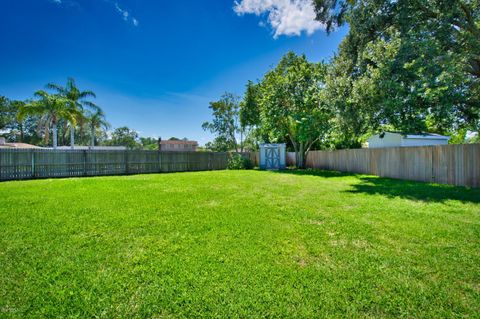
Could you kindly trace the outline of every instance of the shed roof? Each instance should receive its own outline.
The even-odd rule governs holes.
[[[448,136],[446,136],[434,133],[423,132],[415,133],[411,133],[395,131],[385,131],[384,133],[396,134],[402,136],[402,138],[411,139],[433,139],[448,140],[451,138]],[[373,136],[380,135],[383,133],[379,133]]]

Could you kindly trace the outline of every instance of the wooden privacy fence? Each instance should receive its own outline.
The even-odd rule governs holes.
[[[229,153],[201,152],[167,152],[134,150],[124,151],[80,150],[6,149],[0,149],[0,180],[32,179],[37,178],[66,177],[131,174],[142,173],[175,172],[209,170],[221,170],[227,168]],[[250,153],[243,153],[241,156],[250,157]]]
[[[480,187],[480,144],[464,144],[462,145],[453,145],[385,148],[340,150],[336,151],[310,151],[307,157],[306,166],[311,168],[377,175],[377,176],[454,185],[461,186]]]

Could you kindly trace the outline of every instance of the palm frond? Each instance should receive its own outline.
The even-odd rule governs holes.
[[[34,95],[35,97],[40,98],[44,98],[44,99],[48,98],[49,95],[50,94],[43,90],[39,90],[34,93]]]
[[[66,90],[65,89],[63,86],[53,83],[48,83],[46,86],[47,89],[54,90],[58,93],[62,93],[61,94],[65,93]]]
[[[83,91],[81,91],[79,95],[79,96],[82,100],[84,98],[91,97],[96,98],[96,94],[93,91],[87,90]]]
[[[89,108],[91,110],[95,112],[101,112],[103,113],[102,109],[99,106],[92,102],[88,101],[82,101],[81,103],[85,106]]]

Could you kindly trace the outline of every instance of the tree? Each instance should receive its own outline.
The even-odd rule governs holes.
[[[241,148],[243,152],[244,144],[248,143],[251,149],[256,149],[257,147],[259,136],[259,132],[258,128],[260,124],[260,117],[258,101],[259,99],[260,89],[259,85],[252,82],[253,81],[248,81],[243,99],[240,103],[239,117],[240,123],[240,128],[242,135],[245,134],[245,143],[242,143]]]
[[[305,166],[305,160],[312,146],[318,141],[325,142],[329,133],[331,112],[321,98],[325,80],[326,66],[322,63],[309,63],[304,55],[298,56],[291,51],[284,56],[276,67],[265,75],[260,84],[260,92],[258,100],[260,115],[261,128],[269,142],[290,141],[296,153],[297,165],[302,168]]]
[[[130,149],[137,149],[141,146],[138,141],[139,137],[138,133],[135,131],[125,126],[123,127],[116,128],[112,134],[112,138],[107,144],[114,146],[124,146]]]
[[[102,112],[98,106],[91,102],[86,99],[89,98],[97,98],[94,92],[88,90],[82,91],[77,87],[74,78],[68,78],[67,81],[66,86],[64,87],[60,85],[52,83],[47,84],[47,88],[54,90],[60,95],[72,103],[72,107],[79,109],[79,115],[76,122],[82,123],[87,119],[83,116],[84,110],[89,110],[96,114],[97,111]],[[70,143],[73,149],[74,145],[74,137],[75,125],[70,122]],[[63,132],[64,134],[66,131],[66,122]]]
[[[140,141],[144,150],[157,150],[159,149],[158,140],[157,138],[149,137],[140,137]]]
[[[209,131],[216,135],[216,136],[212,144],[208,144],[214,151],[224,151],[237,150],[238,146],[236,134],[240,132],[239,119],[239,97],[231,93],[225,93],[218,102],[210,102],[209,108],[212,110],[213,118],[211,122],[203,122],[202,127],[205,131]]]
[[[98,109],[94,112],[90,112],[86,114],[86,119],[90,129],[91,139],[91,140],[90,144],[92,148],[95,146],[96,131],[99,130],[103,129],[107,130],[110,126],[110,125],[106,120],[105,114],[104,114],[102,110]]]
[[[344,1],[314,0],[318,20],[328,24],[333,28],[348,22],[350,28],[348,34],[342,42],[327,80],[327,91],[335,110],[339,131],[348,133],[340,144],[347,146],[358,145],[364,134],[389,127],[404,131],[428,131],[454,134],[458,130],[465,129],[478,130],[480,114],[480,5],[479,1],[455,0],[438,0],[426,1],[420,0],[400,1],[378,0],[356,0]]]
[[[4,131],[3,135],[9,142],[20,142],[32,144],[37,144],[41,142],[41,138],[37,135],[37,124],[38,120],[37,116],[28,116],[20,121],[16,118],[19,111],[27,102],[15,100],[11,101],[4,97],[0,97],[0,131]]]
[[[12,109],[10,101],[5,97],[4,96],[0,96],[0,130],[4,130],[12,120],[13,118],[12,113]]]
[[[45,143],[49,143],[49,129],[52,128],[53,136],[53,147],[57,149],[57,124],[60,119],[63,119],[75,124],[77,119],[80,115],[80,113],[77,109],[73,107],[69,100],[59,95],[54,94],[50,94],[42,90],[40,90],[34,93],[37,100],[22,106],[19,110],[17,116],[18,121],[23,121],[28,116],[39,116],[39,125],[43,127],[45,131]]]

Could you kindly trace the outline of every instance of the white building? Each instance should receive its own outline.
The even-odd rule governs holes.
[[[448,144],[450,137],[431,133],[411,134],[402,133],[394,132],[384,132],[372,136],[367,140],[369,148],[396,147],[423,146],[440,145],[444,145]]]

